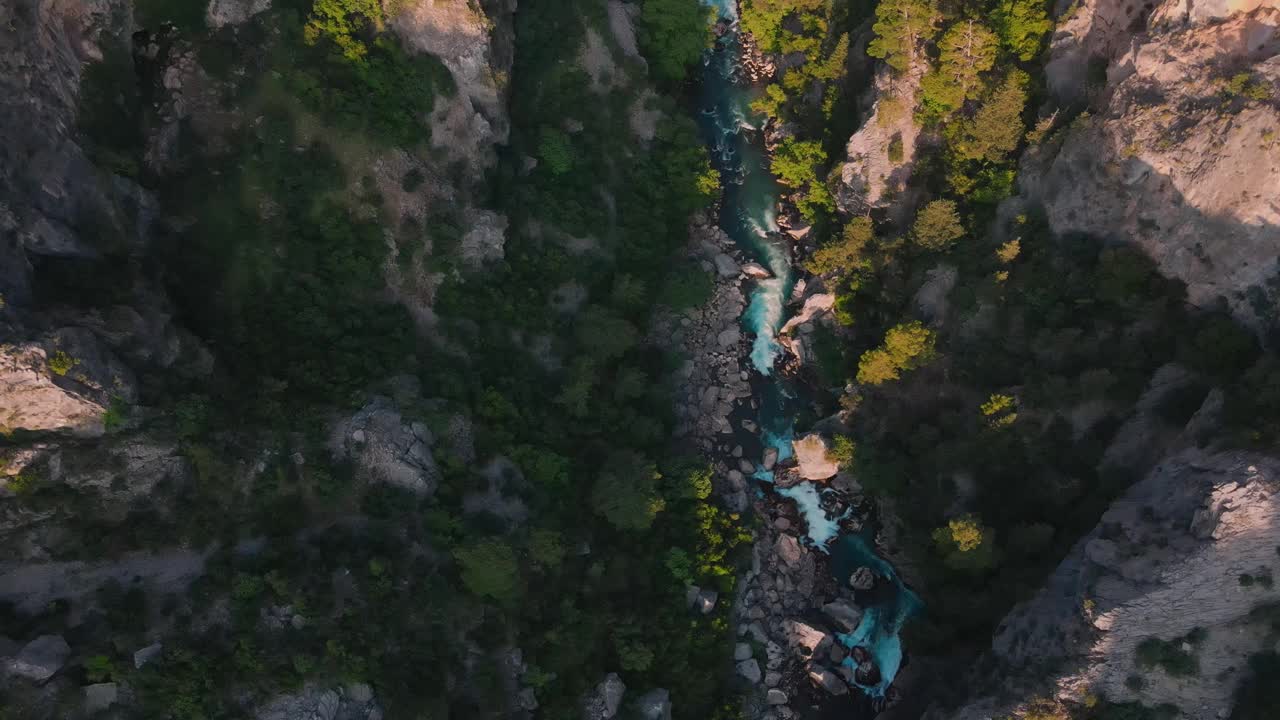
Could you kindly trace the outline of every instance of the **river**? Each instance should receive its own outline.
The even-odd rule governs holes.
[[[743,331],[754,335],[749,362],[759,376],[756,387],[762,444],[777,449],[779,462],[790,458],[799,403],[796,390],[773,370],[782,349],[776,336],[787,319],[788,301],[796,283],[786,235],[780,232],[776,220],[780,186],[771,173],[761,131],[764,120],[751,112],[750,103],[763,89],[749,83],[742,70],[743,50],[737,27],[738,13],[737,0],[704,0],[728,28],[704,57],[700,102],[700,123],[724,188],[719,224],[744,253],[769,268],[774,277],[753,282],[748,305],[742,317]],[[869,698],[883,699],[904,658],[898,633],[906,621],[923,607],[918,597],[906,587],[889,563],[875,554],[873,531],[847,532],[840,527],[846,516],[833,516],[821,506],[824,493],[834,492],[817,483],[803,482],[789,488],[775,488],[773,472],[761,470],[754,475],[762,492],[774,492],[793,500],[806,523],[807,540],[816,550],[831,554],[830,568],[841,585],[857,567],[870,567],[880,579],[876,593],[857,596],[865,611],[859,628],[837,638],[849,648],[859,646],[869,650],[882,676],[878,682],[857,685]]]

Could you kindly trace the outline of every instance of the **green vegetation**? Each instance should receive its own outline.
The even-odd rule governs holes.
[[[900,378],[902,372],[922,366],[935,358],[935,334],[918,322],[912,322],[895,326],[888,331],[881,347],[865,352],[859,360],[857,374],[858,382],[870,385],[877,385]]]
[[[1262,720],[1274,716],[1276,707],[1280,707],[1280,654],[1270,651],[1256,654],[1249,658],[1249,677],[1239,686],[1230,720]]]
[[[928,112],[941,117],[957,110],[968,100],[974,98],[982,85],[979,75],[994,67],[997,53],[997,39],[994,33],[975,20],[961,20],[950,27],[938,41],[940,55],[937,66],[922,80],[923,103]]]
[[[454,550],[454,555],[460,565],[462,582],[474,594],[503,602],[511,601],[516,597],[519,574],[515,555],[511,547],[498,540],[486,539]]]
[[[1146,668],[1159,667],[1174,676],[1188,676],[1198,674],[1199,664],[1194,654],[1194,647],[1204,641],[1204,631],[1196,629],[1186,636],[1167,641],[1152,637],[1144,640],[1137,646],[1137,659],[1139,666]]]
[[[876,5],[874,31],[875,37],[868,46],[866,51],[869,56],[883,59],[887,65],[900,72],[906,72],[922,55],[923,45],[932,42],[936,34],[941,15],[936,4],[930,0],[883,0]]]
[[[963,236],[965,231],[961,223],[956,202],[948,200],[935,200],[925,205],[917,215],[912,228],[912,238],[916,245],[928,251],[942,251],[950,247],[954,241]]]
[[[702,52],[709,46],[711,38],[711,20],[709,8],[698,0],[645,0],[641,10],[639,40],[651,65],[651,70],[658,79],[669,82],[678,82],[685,78],[689,68],[699,60]]]
[[[805,218],[811,222],[817,220],[821,211],[834,211],[834,200],[824,184],[819,180],[818,173],[826,163],[828,157],[819,142],[786,138],[773,153],[771,168],[780,181],[794,189],[793,202]]]
[[[992,22],[1004,50],[1024,62],[1033,60],[1040,51],[1045,36],[1053,27],[1053,21],[1048,17],[1047,4],[1041,0],[997,0],[992,11]]]
[[[56,350],[48,357],[48,363],[50,371],[59,376],[65,376],[81,362],[62,350]]]

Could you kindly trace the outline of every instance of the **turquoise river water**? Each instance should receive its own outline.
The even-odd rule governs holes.
[[[701,123],[714,163],[721,174],[724,190],[719,223],[744,253],[768,267],[774,277],[755,282],[741,323],[745,332],[755,335],[749,361],[765,381],[756,383],[760,408],[757,420],[764,445],[777,449],[780,461],[791,457],[798,400],[787,381],[772,372],[781,349],[776,336],[786,319],[788,302],[795,280],[785,235],[779,232],[776,217],[780,187],[771,173],[760,130],[764,121],[751,112],[749,104],[762,90],[746,81],[741,68],[742,47],[737,28],[737,0],[704,0],[728,29],[705,55],[700,103]],[[890,564],[874,553],[871,532],[843,532],[840,525],[843,516],[833,517],[820,505],[825,488],[809,481],[789,488],[773,488],[773,472],[761,470],[754,476],[765,487],[794,501],[806,522],[808,543],[822,552],[831,554],[830,568],[841,585],[856,567],[870,567],[890,592],[877,592],[869,603],[863,602],[865,612],[859,628],[837,638],[850,649],[858,645],[870,651],[881,674],[880,683],[858,687],[871,699],[883,698],[904,659],[899,633],[906,620],[923,609],[921,601],[899,578]]]

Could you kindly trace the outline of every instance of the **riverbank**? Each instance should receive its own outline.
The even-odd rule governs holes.
[[[704,306],[658,318],[651,327],[650,340],[681,353],[676,403],[680,435],[713,465],[715,487],[726,506],[756,526],[751,565],[740,577],[734,599],[734,621],[740,640],[734,651],[735,670],[744,691],[747,718],[774,720],[814,716],[838,710],[843,717],[869,717],[896,697],[891,682],[903,659],[896,632],[909,613],[897,612],[904,589],[890,567],[870,551],[875,539],[866,537],[862,554],[846,551],[848,538],[860,537],[869,509],[855,480],[828,458],[826,441],[814,434],[793,445],[797,415],[808,415],[807,387],[796,381],[807,358],[805,335],[832,304],[819,285],[796,280],[794,269],[809,249],[810,232],[768,169],[782,130],[754,119],[748,106],[759,90],[759,69],[768,63],[743,45],[732,23],[720,23],[716,50],[708,55],[703,78],[701,120],[724,191],[716,213],[697,216],[690,225],[687,256],[715,278],[713,294]],[[850,558],[858,562],[853,572],[843,567]]]

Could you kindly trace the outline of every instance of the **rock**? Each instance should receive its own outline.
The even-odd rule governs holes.
[[[833,640],[831,635],[800,620],[790,619],[783,622],[783,630],[788,643],[796,656],[806,660],[824,655]]]
[[[583,707],[583,720],[608,720],[616,715],[621,704],[626,687],[619,676],[615,673],[609,673],[586,700]]]
[[[83,687],[84,697],[84,706],[87,713],[95,713],[105,709],[115,704],[119,695],[117,683],[99,683]]]
[[[774,553],[782,562],[785,566],[792,567],[799,567],[803,556],[803,551],[798,541],[794,536],[784,533],[779,535],[775,542]]]
[[[875,585],[876,577],[873,571],[869,567],[863,566],[856,569],[850,576],[848,582],[849,586],[855,590],[862,591],[870,590]]]
[[[523,710],[530,712],[537,710],[539,705],[534,688],[522,688],[517,695],[517,700],[519,707]]]
[[[838,207],[844,212],[855,215],[862,215],[872,208],[893,207],[909,194],[904,192],[911,177],[920,129],[908,108],[916,107],[921,79],[929,64],[917,63],[903,73],[883,67],[876,71],[873,94],[877,97],[866,120],[850,139],[846,147],[846,161],[840,170],[840,183],[835,194]],[[891,157],[890,147],[901,147],[901,157]]]
[[[340,717],[357,716],[370,717],[372,713],[366,714],[365,707],[343,702],[337,691],[308,683],[301,691],[276,696],[266,703],[253,714],[254,720],[336,720]]]
[[[741,270],[747,277],[755,279],[768,279],[773,277],[772,272],[759,263],[753,262],[748,262],[742,266]]]
[[[163,653],[163,646],[159,643],[154,643],[135,652],[133,657],[135,668],[140,669],[152,661],[157,659]]]
[[[220,28],[224,26],[242,24],[253,16],[268,10],[271,6],[271,0],[210,0],[206,14],[206,23],[212,28]]]
[[[16,656],[7,661],[6,666],[10,673],[38,683],[43,683],[63,668],[71,652],[70,648],[60,635],[42,635],[22,647]]]
[[[347,700],[353,703],[360,704],[366,704],[373,700],[373,691],[370,685],[363,683],[354,683],[344,687],[344,693]]]
[[[741,445],[738,445],[733,448],[731,452],[731,456],[737,458],[741,458],[744,451]]]
[[[757,660],[751,658],[745,660],[739,661],[736,666],[737,673],[753,684],[761,682],[761,672]]]
[[[695,599],[694,606],[699,612],[705,615],[711,613],[715,608],[718,598],[718,593],[713,590],[701,590]]]
[[[750,645],[746,643],[736,643],[734,651],[734,661],[740,661],[750,659],[752,656],[752,649]]]
[[[82,328],[64,328],[46,336],[42,341],[16,344],[0,344],[0,412],[0,424],[8,431],[17,430],[61,432],[82,437],[98,437],[105,432],[103,418],[116,396],[126,403],[136,402],[137,391],[133,373],[92,333]]]
[[[801,477],[810,480],[825,480],[834,476],[839,470],[838,464],[828,456],[828,447],[824,437],[815,433],[811,433],[793,441],[793,449],[797,462],[798,471]]]
[[[753,434],[758,433],[758,424],[749,419],[744,419],[740,422],[740,426],[746,431]],[[744,371],[741,378],[743,380],[747,380],[749,376]]]
[[[774,671],[770,671],[765,674],[764,683],[766,687],[771,688],[778,686],[781,683],[782,677],[781,673]]]
[[[788,695],[784,692],[776,688],[770,688],[766,694],[766,703],[770,705],[785,705],[789,699]]]
[[[746,459],[739,459],[739,470],[745,474],[743,475],[752,475],[755,471],[755,465]]]
[[[775,529],[785,532],[791,528],[791,521],[785,517],[779,517],[774,520],[773,524]]]
[[[822,610],[825,615],[831,619],[842,632],[848,633],[857,628],[861,621],[862,615],[862,610],[847,600],[839,599],[830,603],[823,605]]]
[[[870,658],[859,663],[854,673],[854,678],[857,683],[866,686],[878,685],[881,680],[881,675],[879,669]]]
[[[737,345],[741,338],[740,330],[736,327],[732,327],[720,332],[717,337],[717,344],[722,348],[730,348]]]
[[[636,708],[641,720],[672,720],[672,705],[669,690],[659,687],[644,694],[636,701]]]
[[[713,260],[717,274],[723,278],[730,278],[735,277],[739,274],[740,269],[737,263],[733,258],[726,254],[720,253],[715,256]]]
[[[421,433],[414,430],[418,424],[404,417],[396,404],[390,398],[375,395],[366,405],[349,418],[337,422],[330,430],[329,451],[338,460],[349,458],[355,462],[357,473],[368,480],[382,482],[422,495],[433,493],[440,479],[440,473],[429,444],[433,439],[430,432]]]
[[[778,455],[778,449],[771,447],[764,449],[761,465],[762,468],[767,471],[772,471],[777,461]]]
[[[848,693],[848,687],[844,681],[835,673],[825,668],[814,665],[810,665],[808,671],[808,677],[814,685],[822,689],[832,695],[844,695]]]
[[[847,654],[845,647],[838,642],[833,642],[829,648],[828,657],[830,663],[835,666],[839,666],[842,661],[846,658]]]
[[[1196,105],[1196,99],[1217,95],[1227,71],[1248,75],[1273,98],[1280,79],[1280,43],[1274,39],[1280,16],[1275,2],[1219,3],[1204,17],[1231,16],[1206,24],[1191,23],[1202,3],[1158,2],[1153,16],[1167,19],[1157,27],[1129,18],[1134,6],[1118,0],[1097,0],[1071,17],[1073,32],[1055,31],[1051,61],[1045,71],[1064,108],[1088,90],[1087,68],[1110,58],[1106,87],[1097,92],[1100,112],[1064,127],[1058,137],[1024,158],[1018,182],[1027,203],[1041,205],[1055,235],[1088,234],[1125,240],[1154,260],[1161,274],[1186,282],[1186,300],[1197,307],[1213,307],[1222,297],[1236,319],[1262,333],[1272,323],[1280,296],[1275,258],[1280,251],[1280,207],[1270,200],[1280,182],[1280,157],[1272,149],[1260,151],[1259,138],[1280,134],[1280,114],[1267,102],[1252,102],[1239,97],[1226,103]],[[1008,218],[1020,213],[1021,200],[1008,206]],[[1177,118],[1177,132],[1170,133],[1168,118]]]

